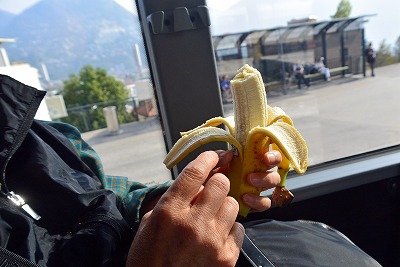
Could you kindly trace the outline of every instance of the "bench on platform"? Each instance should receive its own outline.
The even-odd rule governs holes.
[[[278,90],[283,90],[283,93],[286,94],[286,89],[285,91],[282,85],[282,82],[280,81],[272,81],[270,82],[264,83],[265,88],[266,92],[270,92],[269,91],[280,89]]]
[[[273,87],[277,85],[279,85],[282,83],[279,81],[270,81],[272,82],[264,83],[264,85],[266,90],[271,89],[269,88]]]
[[[343,67],[339,67],[330,69],[329,68],[331,76],[333,76],[333,74],[337,74],[336,73],[348,70],[350,68],[347,66],[341,66]],[[319,72],[311,74],[308,74],[304,76],[306,79],[310,79],[324,77],[324,74]]]
[[[290,84],[297,84],[297,79],[293,76],[286,81],[285,80],[287,87],[283,86],[282,82],[280,81],[273,81],[265,83],[264,84],[266,92],[279,89],[280,90],[282,90],[283,94],[286,94],[288,89],[290,88]],[[341,66],[343,67],[339,67],[330,69],[331,76],[333,76],[338,73],[343,72],[349,69],[349,66]],[[324,74],[317,72],[318,73],[308,74],[304,76],[307,79],[312,80],[316,80],[320,78],[324,78]]]

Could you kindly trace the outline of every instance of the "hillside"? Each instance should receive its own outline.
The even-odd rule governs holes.
[[[16,42],[6,46],[11,61],[24,61],[40,69],[40,64],[45,63],[52,80],[67,79],[69,74],[78,72],[83,65],[90,64],[96,67],[104,68],[111,74],[118,76],[130,75],[136,73],[133,51],[134,44],[141,42],[141,34],[137,17],[124,9],[112,0],[70,0],[66,1],[56,0],[42,0],[9,21],[0,28],[0,38],[15,38]]]
[[[6,25],[8,25],[8,24],[15,16],[15,15],[6,11],[0,9],[0,28],[2,28]],[[1,35],[0,37],[1,39]]]

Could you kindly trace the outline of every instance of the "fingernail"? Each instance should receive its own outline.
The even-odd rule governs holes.
[[[227,152],[228,151],[223,151],[219,153],[218,154],[219,159],[220,158],[224,158],[226,156]]]
[[[254,195],[250,194],[244,194],[243,197],[244,202],[246,202],[248,204],[255,204],[257,200],[256,199]]]
[[[268,152],[267,155],[268,159],[270,163],[274,163],[276,161],[276,157],[275,153],[271,152]]]
[[[255,175],[251,173],[251,174],[248,175],[248,177],[249,181],[252,186],[261,187],[262,185],[260,179]]]

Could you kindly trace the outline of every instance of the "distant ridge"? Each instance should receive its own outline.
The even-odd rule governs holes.
[[[0,29],[6,26],[15,16],[16,15],[3,10],[0,10]],[[0,38],[2,38],[1,35]]]
[[[40,69],[41,63],[46,63],[51,80],[62,80],[67,78],[70,73],[78,73],[82,66],[88,64],[106,69],[110,74],[121,77],[128,75],[133,75],[137,72],[134,60],[133,47],[135,43],[141,43],[141,35],[138,18],[123,8],[112,0],[42,0],[18,15],[6,20],[0,14],[0,38],[15,38],[16,42],[6,46],[11,61],[24,61]]]

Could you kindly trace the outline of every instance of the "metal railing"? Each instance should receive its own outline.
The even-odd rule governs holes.
[[[103,109],[109,107],[114,107],[117,114],[118,123],[121,124],[128,123],[145,119],[145,118],[157,115],[156,108],[152,99],[142,101],[138,101],[133,98],[129,98],[122,100],[115,100],[104,102],[91,103],[89,104],[79,106],[67,107],[68,117],[59,119],[59,121],[65,122],[73,125],[83,132],[91,131],[104,128],[107,128],[107,120]]]

